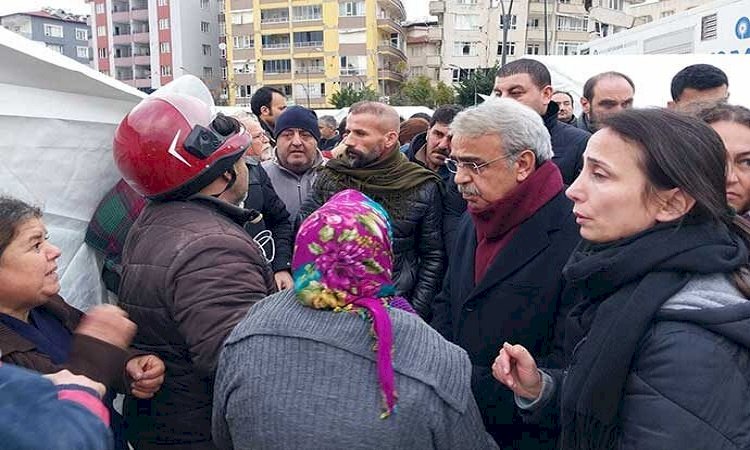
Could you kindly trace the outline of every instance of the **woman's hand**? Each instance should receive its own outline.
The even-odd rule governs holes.
[[[290,272],[287,270],[282,270],[274,273],[274,279],[278,290],[280,291],[294,287],[294,282]]]
[[[539,397],[542,386],[542,379],[534,359],[525,347],[518,345],[512,345],[506,342],[501,350],[492,367],[493,376],[499,381],[505,385],[517,395],[523,398],[535,400]]]
[[[165,366],[162,360],[156,355],[144,355],[131,358],[126,365],[126,373],[133,381],[130,386],[132,395],[138,398],[145,399],[151,398],[160,388],[164,380]]]
[[[121,309],[113,305],[100,305],[92,308],[85,314],[75,332],[82,335],[86,335],[108,343],[122,349],[127,349],[135,334],[137,328],[135,324],[127,318],[127,314]]]
[[[46,375],[43,376],[56,385],[76,385],[88,388],[93,390],[98,394],[99,398],[103,397],[106,391],[105,386],[101,383],[92,380],[82,375],[76,375],[67,370],[63,370],[58,372]]]

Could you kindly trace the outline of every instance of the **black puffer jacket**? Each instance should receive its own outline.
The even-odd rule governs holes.
[[[219,353],[225,339],[254,303],[275,291],[272,273],[256,243],[242,227],[250,217],[250,212],[212,197],[197,195],[185,201],[150,202],[130,229],[123,251],[123,272],[119,295],[120,304],[139,327],[132,345],[137,349],[157,354],[166,364],[166,376],[161,390],[149,401],[126,397],[124,411],[128,425],[127,432],[129,440],[138,448],[169,444],[175,448],[214,449],[210,435],[213,380]]]
[[[393,277],[397,290],[397,294],[406,298],[423,318],[427,319],[431,318],[431,306],[433,298],[439,292],[444,270],[444,248],[442,238],[442,197],[439,184],[435,181],[428,181],[414,189],[403,200],[406,205],[402,210],[406,212],[405,216],[399,216],[394,212],[388,211],[391,216],[393,233],[394,269]],[[342,186],[329,175],[328,169],[324,169],[319,172],[310,195],[300,208],[298,224],[336,193],[347,188],[357,188],[353,186]],[[383,205],[383,199],[379,192],[361,191]]]

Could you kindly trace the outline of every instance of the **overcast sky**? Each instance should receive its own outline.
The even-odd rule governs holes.
[[[81,14],[88,14],[91,10],[91,6],[85,3],[85,0],[0,0],[0,15],[4,15],[16,12],[23,12],[42,9],[40,8],[47,6],[64,9],[70,12]],[[406,10],[408,19],[416,18],[420,18],[428,15],[428,8],[429,0],[402,0]]]

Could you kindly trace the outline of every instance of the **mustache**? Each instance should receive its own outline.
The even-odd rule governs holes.
[[[458,191],[460,194],[470,196],[478,196],[481,194],[480,193],[474,184],[469,184],[463,185],[459,184],[458,186],[457,184]]]

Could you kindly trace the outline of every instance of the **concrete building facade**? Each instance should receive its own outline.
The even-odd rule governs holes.
[[[406,37],[406,51],[409,65],[407,77],[420,76],[425,76],[433,80],[438,80],[440,77],[440,68],[441,62],[440,53],[442,45],[442,39],[437,21],[423,20],[425,21],[417,21],[405,22],[403,25]]]
[[[80,16],[68,14],[61,10],[45,9],[46,10],[23,13],[18,13],[5,16],[0,19],[0,25],[31,40],[41,42],[47,47],[86,65],[90,64],[91,52],[89,44],[90,32],[85,16]]]
[[[225,49],[225,61],[222,73],[224,84],[222,96],[229,105],[248,106],[252,95],[259,87],[266,85],[278,88],[294,103],[315,108],[331,107],[328,101],[332,94],[344,86],[360,87],[369,86],[378,90],[383,98],[397,92],[406,70],[405,37],[401,23],[405,18],[405,11],[400,0],[363,0],[347,1],[325,0],[224,0],[225,16],[220,46]]]
[[[91,24],[94,67],[101,72],[147,92],[157,88],[184,74],[191,74],[201,78],[217,99],[221,92],[221,83],[219,37],[219,18],[220,4],[215,0],[86,0],[92,7]]]

